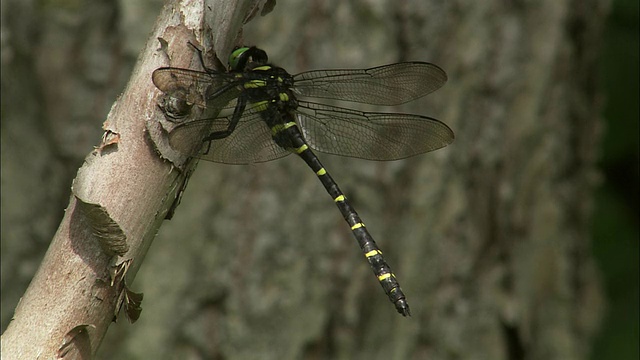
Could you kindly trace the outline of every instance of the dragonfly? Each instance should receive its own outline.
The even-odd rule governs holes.
[[[424,96],[440,88],[448,80],[445,71],[433,63],[415,61],[395,63],[366,69],[340,69],[314,70],[292,75],[282,68],[269,63],[266,52],[254,46],[242,46],[230,53],[228,71],[216,71],[203,65],[204,71],[170,67],[157,68],[152,75],[152,81],[158,89],[185,107],[196,106],[201,112],[199,117],[173,116],[166,110],[167,118],[176,124],[169,136],[169,144],[176,150],[188,156],[225,164],[248,164],[270,161],[292,154],[299,156],[314,172],[342,214],[384,291],[399,313],[410,317],[409,305],[397,279],[376,243],[353,206],[316,155],[314,151],[336,155],[371,160],[398,160],[439,149],[451,143],[455,133],[444,123],[428,116],[388,112],[368,112],[309,101],[307,97],[388,106],[399,105]]]

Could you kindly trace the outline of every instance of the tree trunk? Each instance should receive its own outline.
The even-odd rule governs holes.
[[[396,273],[412,309],[412,318],[402,318],[385,297],[338,211],[312,172],[296,157],[250,166],[233,166],[200,162],[172,221],[164,223],[140,270],[132,289],[145,293],[140,320],[132,326],[121,320],[107,336],[98,358],[208,358],[517,359],[586,359],[602,308],[598,276],[590,255],[589,228],[600,125],[595,62],[608,1],[587,2],[546,0],[537,2],[337,1],[280,1],[270,15],[255,18],[244,28],[244,43],[266,49],[271,61],[293,73],[320,68],[361,68],[408,60],[430,61],[448,72],[449,82],[438,92],[407,105],[392,109],[366,108],[436,116],[455,130],[457,140],[444,150],[396,162],[371,162],[318,154],[356,208]],[[78,76],[88,88],[114,88],[122,59],[137,47],[124,39],[137,36],[124,29],[121,36],[113,36],[109,26],[85,19],[77,29],[92,29],[68,33],[60,40],[46,38],[51,32],[41,31],[13,44],[39,44],[32,49],[70,42],[62,60],[17,49],[10,65],[18,70],[3,79],[2,326],[17,300],[47,238],[71,175],[62,175],[75,145],[86,153],[93,142],[77,140],[90,131],[97,140],[97,121],[72,125],[67,122],[75,107],[92,101],[91,112],[104,111],[113,91],[96,94],[86,91],[61,99],[60,82],[46,83],[54,64],[74,64],[89,40],[104,45],[98,34],[111,39],[113,65],[102,65],[97,80],[86,80],[90,65],[61,77]],[[136,24],[145,34],[152,25],[142,27],[124,6],[121,13],[112,9],[109,23]],[[27,84],[42,83],[41,95],[24,89],[25,100],[7,103],[9,80],[14,93]],[[147,89],[136,96],[146,101],[154,91],[148,74]],[[38,68],[37,78],[24,83],[24,77],[33,76],[30,66]],[[3,42],[3,75],[7,74],[6,49]],[[22,37],[18,23],[6,25]],[[222,46],[219,55],[224,62],[229,48]],[[80,59],[103,58],[92,53]],[[34,119],[47,119],[45,128]],[[161,47],[156,40],[150,51]]]

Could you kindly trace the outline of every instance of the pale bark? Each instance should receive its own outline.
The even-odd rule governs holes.
[[[160,226],[179,193],[187,173],[176,168],[168,161],[163,160],[150,140],[160,132],[154,126],[163,115],[157,105],[159,92],[151,82],[151,73],[157,67],[170,65],[188,67],[199,61],[196,53],[187,46],[187,41],[205,43],[228,52],[246,14],[247,5],[236,2],[219,3],[214,1],[186,2],[175,1],[165,6],[131,76],[128,85],[113,106],[103,125],[105,132],[102,143],[86,157],[73,182],[71,198],[64,217],[38,270],[16,309],[12,321],[2,336],[2,358],[10,359],[90,358],[94,356],[109,326],[122,306],[133,321],[137,320],[140,297],[126,288],[132,282]],[[212,37],[211,29],[203,24],[220,23],[223,18],[226,26],[216,27],[216,36]],[[157,38],[162,38],[168,46],[162,47]]]

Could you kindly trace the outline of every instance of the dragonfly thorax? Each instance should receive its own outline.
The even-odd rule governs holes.
[[[263,65],[254,68],[246,73],[242,86],[243,90],[248,102],[256,106],[268,107],[273,110],[279,111],[287,111],[296,109],[298,104],[296,97],[292,89],[293,83],[293,77],[287,72],[281,68],[269,65]]]

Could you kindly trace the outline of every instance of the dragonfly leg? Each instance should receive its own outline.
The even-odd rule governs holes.
[[[213,74],[220,73],[217,71],[213,68],[208,67],[205,63],[203,54],[203,50],[201,49],[190,41],[188,41],[188,45],[192,47],[197,53],[202,67],[206,73]],[[216,55],[214,59],[215,63],[214,66],[220,66],[221,68],[225,68],[224,67],[221,62],[217,57]]]
[[[236,106],[228,127],[224,130],[212,132],[205,138],[204,137],[203,142],[208,142],[206,151],[204,153],[205,155],[208,154],[211,147],[211,141],[225,138],[231,134],[235,129],[245,109],[246,105],[246,98],[242,96],[238,98]]]

